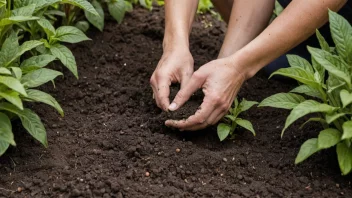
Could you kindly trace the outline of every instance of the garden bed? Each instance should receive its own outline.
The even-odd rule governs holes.
[[[0,196],[27,197],[66,197],[70,196],[93,197],[273,197],[330,197],[349,196],[352,192],[350,182],[352,176],[341,176],[333,149],[315,155],[298,166],[294,166],[294,160],[301,144],[309,137],[315,137],[320,129],[318,125],[309,124],[302,130],[298,130],[299,123],[289,129],[281,140],[280,135],[288,111],[266,108],[254,108],[244,114],[244,118],[251,120],[257,133],[256,138],[249,132],[240,130],[235,140],[219,141],[214,127],[198,132],[181,132],[165,127],[163,123],[169,117],[184,117],[193,113],[202,101],[202,95],[199,91],[186,106],[178,112],[171,114],[161,112],[154,103],[149,85],[149,79],[162,53],[163,25],[163,8],[157,8],[152,12],[137,8],[132,15],[127,15],[123,23],[119,25],[111,19],[107,21],[104,33],[92,29],[88,35],[93,41],[76,45],[71,48],[76,56],[80,78],[78,82],[69,72],[65,71],[65,80],[57,80],[57,90],[48,85],[44,89],[56,97],[62,105],[66,115],[62,119],[55,111],[44,105],[35,105],[33,109],[39,114],[46,126],[48,132],[49,148],[45,149],[28,135],[19,125],[14,124],[17,147],[12,147],[0,160]],[[224,25],[208,16],[197,20],[191,36],[191,49],[197,67],[215,58],[224,36]],[[257,76],[245,83],[239,93],[239,97],[259,101],[275,93],[289,91],[293,86],[274,80],[268,80],[261,71]],[[212,27],[204,28],[210,22]],[[173,94],[178,90],[174,87]]]

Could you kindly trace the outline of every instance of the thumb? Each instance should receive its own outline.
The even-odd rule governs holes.
[[[180,88],[182,89],[178,92],[173,101],[169,106],[169,110],[172,111],[174,111],[178,109],[191,97],[194,92],[201,88],[204,83],[205,79],[206,78],[202,75],[196,72],[191,76],[191,79]]]

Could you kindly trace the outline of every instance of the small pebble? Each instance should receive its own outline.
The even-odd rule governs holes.
[[[148,173],[147,171],[145,174],[146,177],[149,177],[150,175],[149,171]]]
[[[227,158],[223,158],[223,161],[226,162],[228,161]]]
[[[177,154],[178,153],[181,151],[178,147],[176,150]]]
[[[23,189],[20,187],[18,187],[17,190],[17,192],[22,192]]]

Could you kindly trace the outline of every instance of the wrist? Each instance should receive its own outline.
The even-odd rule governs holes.
[[[185,50],[189,50],[189,38],[188,34],[178,33],[165,33],[165,35],[163,41],[163,48],[164,52],[169,51],[178,50],[176,49]]]
[[[251,56],[252,55],[245,50],[241,49],[232,55],[227,58],[229,58],[231,62],[231,66],[235,68],[243,77],[246,81],[247,80],[253,77],[260,69],[261,68],[259,64],[258,64],[260,61],[255,60],[255,57]]]

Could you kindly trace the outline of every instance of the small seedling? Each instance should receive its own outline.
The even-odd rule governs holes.
[[[238,117],[242,112],[246,111],[258,103],[254,101],[248,101],[244,99],[243,99],[239,105],[237,97],[234,101],[234,107],[230,108],[229,112],[224,118],[222,123],[218,124],[217,129],[218,136],[220,140],[221,141],[225,140],[229,135],[233,139],[235,135],[235,129],[236,129],[238,125],[248,130],[253,133],[254,137],[256,134],[254,128],[250,121]]]

